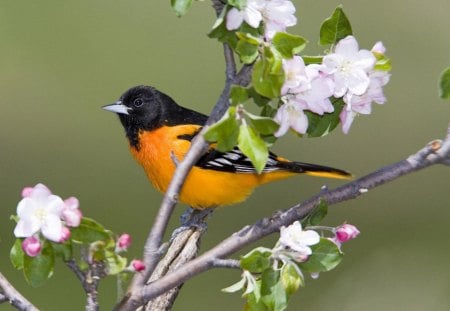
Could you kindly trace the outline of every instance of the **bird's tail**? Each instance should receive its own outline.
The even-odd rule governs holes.
[[[341,179],[350,179],[354,176],[352,174],[346,171],[326,166],[308,163],[299,162],[283,161],[279,161],[277,165],[279,167],[294,173],[303,173],[312,176]]]

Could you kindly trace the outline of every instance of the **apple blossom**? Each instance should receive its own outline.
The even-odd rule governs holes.
[[[280,239],[279,241],[282,246],[287,247],[300,254],[308,256],[312,253],[310,246],[319,243],[320,239],[319,235],[316,231],[310,230],[303,231],[300,223],[301,222],[297,221],[287,227],[281,227],[280,232]]]
[[[295,8],[290,0],[248,0],[242,10],[233,7],[228,11],[226,19],[226,28],[229,30],[235,30],[239,28],[244,21],[253,28],[258,28],[262,20],[265,27],[265,37],[271,39],[277,31],[278,32],[285,31],[287,27],[294,26],[297,22],[295,15]]]
[[[262,20],[262,16],[261,11],[264,5],[264,1],[258,0],[247,0],[246,4],[242,11],[241,11],[236,8],[231,8],[227,14],[226,25],[227,30],[234,30],[238,29],[241,25],[243,21],[244,21],[252,27],[254,28],[258,28],[260,23]]]
[[[40,253],[41,249],[41,244],[39,240],[39,239],[34,236],[30,236],[30,237],[25,238],[22,243],[22,249],[28,256],[33,257],[37,256]]]
[[[283,135],[291,128],[297,132],[302,134],[306,133],[308,126],[308,120],[302,108],[297,104],[293,100],[294,96],[290,95],[285,95],[282,99],[285,103],[279,108],[274,118],[274,119],[280,126],[276,133],[274,134],[277,138]]]
[[[302,57],[296,55],[291,59],[282,59],[283,68],[285,76],[285,80],[281,89],[281,94],[285,95],[285,94],[289,93],[300,92],[307,89],[311,89],[310,79],[307,75],[306,71],[306,67]]]
[[[294,15],[296,11],[295,7],[290,0],[266,0],[265,5],[261,13],[265,24],[265,37],[270,39],[278,32],[284,32],[287,27],[293,26],[297,24],[297,19]]]
[[[340,115],[343,133],[347,134],[353,121],[357,114],[371,114],[371,106],[372,102],[379,104],[383,104],[387,101],[382,88],[389,82],[390,74],[385,71],[377,71],[375,70],[369,73],[369,79],[370,81],[369,86],[366,92],[360,96],[354,95],[349,96],[346,94],[343,99],[346,104]]]
[[[64,202],[59,196],[53,195],[47,187],[42,184],[37,184],[34,188],[23,191],[27,194],[18,204],[17,209],[17,213],[19,220],[14,230],[15,237],[29,237],[40,231],[44,236],[46,238],[55,242],[59,242],[63,235],[63,225],[60,218],[61,212],[64,206]]]
[[[334,111],[334,108],[330,100],[330,96],[332,95],[333,91],[333,82],[327,77],[319,76],[311,80],[310,85],[311,85],[310,89],[305,90],[294,95],[293,101],[298,103],[300,107],[306,110],[309,110],[317,114],[322,115],[326,112],[329,113]]]
[[[347,36],[347,37],[339,41],[336,46],[334,53],[326,55],[323,59],[323,64],[325,67],[327,73],[332,75],[335,83],[334,96],[338,98],[343,96],[347,93],[356,95],[360,95],[364,94],[369,86],[370,80],[367,73],[374,68],[376,59],[372,52],[367,50],[360,50],[356,39],[352,36]]]

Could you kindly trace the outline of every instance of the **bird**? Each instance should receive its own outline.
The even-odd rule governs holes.
[[[176,168],[176,161],[181,161],[189,149],[192,140],[200,131],[208,119],[206,115],[179,105],[169,96],[151,86],[140,85],[128,89],[115,103],[101,107],[106,110],[117,114],[124,129],[131,153],[135,159],[143,168],[148,178],[156,189],[164,193],[167,189]],[[194,165],[188,175],[179,195],[179,201],[188,205],[195,209],[204,209],[230,205],[244,201],[253,191],[257,187],[263,184],[284,179],[301,174],[331,178],[346,179],[351,178],[351,174],[346,171],[326,166],[301,162],[291,161],[270,152],[267,163],[262,172],[258,173],[248,157],[244,155],[237,146],[227,152],[217,151],[212,143],[208,150]]]

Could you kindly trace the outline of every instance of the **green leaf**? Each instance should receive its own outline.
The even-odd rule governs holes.
[[[250,122],[252,125],[260,134],[265,135],[270,135],[277,131],[279,127],[278,123],[275,122],[272,118],[260,116],[255,115],[248,112],[246,112],[246,114],[249,118]]]
[[[225,152],[231,150],[236,145],[238,141],[239,129],[239,124],[235,116],[236,111],[236,107],[230,107],[227,113],[216,123],[212,125],[204,135],[205,139],[210,142],[217,142],[217,146],[215,148],[221,152]]]
[[[259,55],[258,50],[258,46],[243,40],[239,40],[236,46],[235,51],[239,54],[240,58],[241,61],[245,64],[250,64],[254,62],[258,56]]]
[[[114,252],[105,252],[105,256],[107,267],[108,276],[109,275],[115,275],[123,271],[127,266],[127,259],[119,255]]]
[[[284,82],[284,73],[282,67],[282,60],[281,56],[278,52],[274,53],[271,49],[267,48],[266,47],[263,57],[255,63],[252,74],[252,83],[254,88],[259,94],[268,98],[275,98],[280,96],[281,88]]]
[[[266,269],[269,268],[271,264],[270,257],[272,253],[270,249],[262,247],[258,247],[242,257],[241,256],[240,262],[241,268],[248,271],[252,273],[260,273]]]
[[[313,226],[319,225],[326,215],[327,215],[328,211],[328,205],[326,201],[322,199],[321,199],[319,203],[314,209],[302,222],[302,227]]]
[[[73,256],[73,252],[72,245],[69,240],[64,243],[52,243],[53,248],[55,255],[55,256],[59,256],[65,261],[71,260]]]
[[[266,144],[262,138],[256,133],[254,129],[244,122],[239,126],[238,145],[239,149],[249,158],[258,173],[261,173],[265,166],[269,155],[268,149]]]
[[[234,284],[233,284],[230,286],[222,289],[221,291],[228,293],[233,293],[243,289],[245,285],[247,279],[243,278],[241,280]]]
[[[342,261],[343,255],[340,251],[336,244],[329,240],[325,238],[321,238],[319,243],[315,245],[311,246],[312,253],[309,257],[307,261],[299,264],[301,270],[306,271],[311,273],[316,272],[322,272],[329,271],[333,269]]]
[[[296,268],[293,264],[285,264],[282,268],[280,273],[280,277],[281,283],[287,295],[289,296],[296,292],[301,285],[303,286],[304,282],[303,278],[298,272]]]
[[[323,61],[323,56],[307,56],[303,55],[302,57],[304,61],[305,65],[314,64],[321,64]]]
[[[14,244],[10,251],[10,258],[11,262],[15,268],[19,270],[23,269],[24,263],[24,257],[25,255],[22,249],[22,240],[20,239],[16,239]]]
[[[305,113],[308,118],[308,124],[307,136],[312,137],[320,137],[326,135],[336,128],[340,121],[339,116],[345,104],[342,98],[337,99],[331,99],[334,107],[334,112],[330,113],[324,113],[323,115],[319,115],[315,113],[309,111],[305,111]]]
[[[245,0],[228,0],[227,3],[232,6],[238,8],[240,10],[242,10],[244,8],[247,1]]]
[[[339,5],[335,10],[332,15],[323,22],[320,29],[320,45],[336,44],[340,40],[352,34],[352,29],[350,23],[348,19],[343,11],[342,5]]]
[[[278,282],[279,278],[279,271],[278,271],[271,269],[267,269],[265,270],[264,270],[261,276],[261,299],[266,306],[271,310],[274,310],[275,302],[274,292],[274,288]]]
[[[228,31],[226,28],[225,19],[224,19],[226,11],[227,10],[223,10],[221,14],[216,21],[208,35],[209,38],[213,38],[219,40],[220,42],[229,44],[231,48],[235,51],[238,40],[238,38],[235,33],[236,32]]]
[[[261,301],[267,306],[269,310],[280,311],[286,309],[287,305],[287,298],[286,293],[281,280],[280,279],[280,270],[267,269],[262,273],[261,280]]]
[[[450,99],[450,67],[443,71],[441,75],[439,84],[440,88],[440,98],[445,99]]]
[[[260,300],[262,299],[258,299],[254,293],[251,293],[247,295],[246,294],[247,302],[244,307],[244,310],[247,311],[269,311],[272,310],[265,306],[265,304]]]
[[[178,17],[180,17],[186,14],[187,10],[188,11],[192,4],[192,0],[171,0],[171,5],[175,12]]]
[[[248,100],[249,96],[247,88],[237,85],[232,85],[230,93],[231,104],[234,106],[238,105],[238,104],[246,102]]]
[[[48,279],[52,276],[53,272],[54,265],[55,259],[53,248],[51,244],[47,240],[44,244],[40,254],[35,257],[24,256],[24,274],[27,282],[33,287],[37,287],[41,285]]]
[[[374,68],[375,70],[386,71],[390,71],[392,68],[391,60],[388,58],[383,54],[375,52],[373,52],[373,53],[376,58],[376,62]]]
[[[300,53],[306,46],[307,40],[300,36],[294,35],[287,33],[281,32],[277,32],[273,38],[272,43],[275,49],[285,58],[292,58],[296,54]]]
[[[71,229],[71,240],[76,242],[89,244],[98,241],[103,241],[109,239],[111,235],[110,231],[106,230],[102,225],[98,223],[94,220],[86,217],[83,217],[81,222],[79,226]]]
[[[270,103],[270,99],[261,95],[253,88],[255,87],[251,87],[247,89],[248,96],[251,98],[252,98],[256,105],[257,105],[264,108],[266,106]]]

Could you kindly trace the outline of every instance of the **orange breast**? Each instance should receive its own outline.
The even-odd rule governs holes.
[[[194,166],[188,176],[180,194],[180,201],[195,208],[205,208],[233,204],[242,201],[253,191],[255,187],[261,184],[295,175],[295,173],[279,172],[274,172],[266,174],[236,173],[231,173],[199,168]],[[175,165],[171,156],[171,152],[180,162],[190,147],[190,141],[183,139],[178,139],[177,136],[185,134],[193,134],[200,127],[195,125],[179,125],[171,127],[166,126],[150,132],[143,131],[139,134],[140,150],[131,147],[131,151],[136,160],[142,165],[149,179],[158,190],[162,192],[166,191],[175,170]]]

